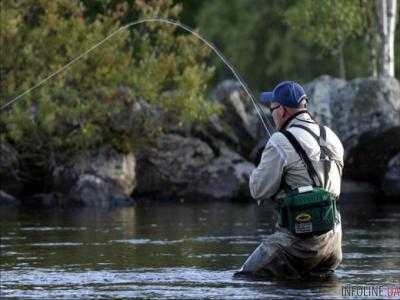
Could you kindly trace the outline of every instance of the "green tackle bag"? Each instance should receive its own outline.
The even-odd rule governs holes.
[[[319,177],[306,153],[297,140],[288,130],[282,130],[282,132],[292,145],[302,160],[304,162],[310,177],[313,182],[313,186],[301,187],[293,191],[289,192],[285,198],[281,199],[278,209],[278,215],[279,225],[287,229],[297,236],[309,236],[322,234],[334,229],[337,209],[336,206],[337,197],[323,188],[323,184]],[[317,140],[321,148],[321,152],[327,157],[331,156],[326,146],[326,134],[324,126],[320,126],[321,135]],[[300,125],[296,126],[304,129],[313,134],[308,128]],[[328,174],[329,170],[325,170],[325,181]]]
[[[310,187],[302,187],[297,190],[290,193],[284,198],[278,208],[279,224],[282,227],[286,228],[295,235],[299,236],[316,235],[325,233],[333,229],[335,225],[336,213],[336,196],[321,188],[308,186]]]

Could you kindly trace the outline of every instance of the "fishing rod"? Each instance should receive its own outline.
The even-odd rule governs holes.
[[[271,133],[270,129],[274,128],[259,103],[256,102],[251,91],[233,67],[228,61],[218,48],[201,35],[186,25],[179,22],[163,18],[145,18],[127,24],[121,27],[103,39],[63,66],[53,73],[41,80],[33,86],[9,101],[0,107],[0,112],[17,101],[30,92],[39,87],[58,74],[69,68],[72,65],[80,60],[92,51],[103,44],[110,39],[116,34],[133,26],[148,22],[156,22],[168,24],[176,26],[190,33],[195,36],[213,50],[216,55],[220,58],[233,74],[240,84],[252,102],[257,113],[267,134],[271,137]]]

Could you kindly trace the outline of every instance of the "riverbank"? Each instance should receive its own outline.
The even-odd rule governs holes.
[[[267,139],[259,118],[254,108],[239,84],[234,81],[224,81],[213,90],[212,97],[220,109],[205,122],[188,124],[182,123],[172,123],[150,141],[144,142],[131,151],[122,151],[114,148],[109,144],[70,156],[50,151],[41,154],[46,160],[43,165],[24,159],[28,154],[15,150],[19,147],[7,141],[1,141],[0,179],[1,183],[0,205],[25,205],[42,207],[67,206],[97,206],[102,207],[131,205],[138,199],[175,199],[181,201],[196,201],[203,199],[214,201],[251,201],[248,189],[248,178],[256,164]],[[345,166],[344,170],[345,188],[348,180],[366,182],[373,187],[365,189],[357,184],[350,185],[350,189],[377,194],[386,199],[398,200],[400,196],[400,84],[395,78],[361,79],[346,81],[326,76],[322,76],[304,86],[310,99],[309,110],[316,120],[332,128],[342,140],[345,148]],[[123,101],[134,105],[126,106],[128,110],[115,115],[113,128],[121,128],[129,135],[130,130],[137,132],[138,119],[154,124],[164,117],[161,111],[150,105],[144,100],[129,99],[129,93],[125,92]]]

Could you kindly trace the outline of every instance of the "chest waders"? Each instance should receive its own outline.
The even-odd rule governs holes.
[[[325,189],[311,161],[302,147],[293,134],[286,130],[281,131],[292,145],[306,166],[309,175],[313,183],[313,186],[301,187],[288,193],[286,197],[282,199],[278,207],[278,218],[280,226],[287,229],[297,236],[304,237],[312,236],[322,234],[334,229],[335,221],[338,216],[336,204],[337,197]],[[324,165],[324,180],[326,185],[331,164],[333,160],[333,154],[326,146],[326,132],[324,127],[320,125],[320,135],[319,137],[307,127],[300,125],[294,125],[290,127],[298,127],[303,129],[310,133],[317,141],[321,149],[321,159]]]

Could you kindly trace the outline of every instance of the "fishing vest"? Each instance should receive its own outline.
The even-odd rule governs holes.
[[[305,165],[308,173],[313,183],[313,186],[300,187],[287,193],[286,197],[281,200],[278,205],[278,221],[280,226],[287,229],[297,236],[304,237],[319,235],[334,229],[335,223],[339,214],[337,211],[337,196],[329,192],[325,188],[332,163],[335,163],[333,153],[327,148],[326,137],[326,131],[324,127],[320,125],[320,136],[318,136],[308,128],[304,126],[295,124],[291,126],[303,129],[310,133],[317,141],[321,149],[320,161],[324,167],[324,183],[319,177],[310,159],[303,148],[291,132],[284,130],[280,131],[288,140],[298,154]]]

